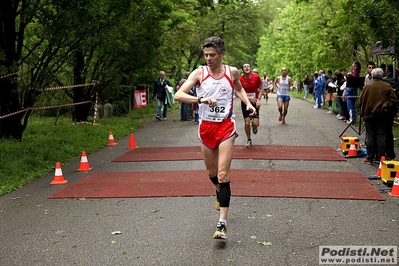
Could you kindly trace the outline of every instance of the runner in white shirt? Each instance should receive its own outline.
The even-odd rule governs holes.
[[[285,120],[288,110],[290,98],[290,86],[294,87],[294,83],[291,77],[287,76],[287,68],[283,67],[281,70],[282,74],[281,76],[277,77],[274,84],[275,86],[275,94],[277,91],[277,103],[279,114],[279,119],[277,119],[283,123],[281,124],[285,124]]]
[[[218,37],[210,37],[204,41],[202,46],[203,52],[207,65],[197,69],[192,72],[186,81],[175,94],[175,100],[182,102],[199,104],[199,136],[201,143],[201,151],[208,174],[211,181],[217,189],[215,207],[220,208],[219,217],[216,230],[213,236],[216,239],[223,239],[227,238],[227,216],[229,208],[231,191],[230,188],[230,178],[229,173],[233,154],[234,142],[237,135],[234,119],[232,118],[233,108],[233,90],[235,90],[236,96],[244,102],[253,116],[257,112],[250,102],[245,91],[241,85],[237,68],[221,64],[225,53],[225,46],[223,40]],[[198,84],[196,97],[188,94],[191,88]]]
[[[267,73],[265,72],[264,71],[263,76],[261,79],[264,91],[264,92],[262,96],[265,98],[266,102],[268,102],[268,97],[269,91],[273,86],[273,85],[271,81],[267,76]]]

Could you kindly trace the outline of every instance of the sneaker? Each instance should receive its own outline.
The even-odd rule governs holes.
[[[332,113],[332,111],[330,110],[328,111],[326,112],[328,113]]]
[[[258,130],[258,128],[254,126],[252,126],[253,132],[253,134],[257,134]]]
[[[216,193],[214,201],[214,205],[217,210],[220,210],[219,194],[219,193],[216,189]]]
[[[251,148],[252,146],[252,141],[250,140],[248,140],[245,146],[247,147],[245,148]]]
[[[158,116],[155,117],[155,118],[160,121],[161,121],[161,118]]]
[[[282,119],[283,119],[281,115],[280,116],[278,120],[278,121],[282,121]]]
[[[217,226],[217,230],[215,232],[213,236],[214,239],[226,239],[227,237],[227,231],[226,227],[224,223],[219,222]]]
[[[162,119],[165,121],[168,119],[165,117]]]

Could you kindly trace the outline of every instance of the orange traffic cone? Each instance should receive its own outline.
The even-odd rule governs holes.
[[[351,141],[350,148],[346,157],[356,157],[357,155],[356,147],[355,142],[355,141],[353,138]]]
[[[109,135],[108,146],[113,146],[118,144],[114,141],[114,140],[112,132],[109,132]]]
[[[129,143],[128,148],[138,148],[136,144],[135,139],[133,134],[130,134],[130,139]]]
[[[399,176],[398,174],[399,172],[397,172],[393,183],[392,191],[387,193],[390,194],[388,195],[395,197],[399,197]]]
[[[61,167],[60,162],[57,162],[56,165],[54,180],[49,184],[54,185],[59,185],[66,184],[68,181],[64,179]]]
[[[382,162],[386,160],[385,156],[381,156],[381,158],[379,164],[378,171],[377,169],[377,174],[373,176],[368,176],[368,179],[372,180],[376,179],[380,179],[381,177],[382,166]]]
[[[84,152],[83,150],[82,154],[79,169],[78,167],[77,171],[88,171],[92,169],[89,165],[88,160],[86,154],[85,150]]]
[[[382,162],[386,160],[386,157],[385,156],[381,156],[380,162],[379,163],[379,167],[377,172],[377,176],[381,177],[382,163]]]

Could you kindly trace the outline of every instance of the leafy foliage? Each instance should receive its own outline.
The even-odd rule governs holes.
[[[172,83],[177,84],[184,72],[193,70],[204,63],[201,48],[202,40],[215,34],[223,38],[227,47],[225,63],[239,67],[246,61],[273,77],[279,74],[282,66],[289,67],[289,75],[298,80],[306,73],[310,73],[321,68],[335,70],[344,67],[349,68],[354,58],[363,64],[370,59],[370,42],[381,41],[382,47],[397,46],[398,35],[399,3],[392,0],[256,0],[199,0],[86,0],[64,0],[44,1],[4,0],[0,12],[0,76],[16,72],[20,74],[0,79],[0,117],[33,106],[37,107],[93,100],[94,93],[98,92],[100,105],[109,102],[117,105],[120,115],[128,110],[124,86],[136,86],[142,84],[152,84],[159,71],[164,70]],[[32,111],[25,111],[6,119],[0,118],[0,137],[21,139]],[[60,111],[77,121],[86,120],[92,107],[88,105]],[[45,92],[42,88],[87,83],[93,80],[99,80],[101,85]],[[392,58],[384,58],[387,64],[392,62]],[[56,115],[50,110],[47,115]]]

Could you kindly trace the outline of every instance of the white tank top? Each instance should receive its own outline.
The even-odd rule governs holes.
[[[224,76],[218,79],[213,78],[210,74],[207,66],[201,67],[202,73],[202,78],[200,86],[197,89],[197,94],[198,98],[203,97],[214,97],[217,101],[217,107],[210,107],[206,104],[199,104],[198,114],[200,119],[213,122],[221,122],[226,119],[232,116],[233,110],[233,97],[234,83],[232,82],[231,75],[230,67],[224,64]]]
[[[277,95],[282,95],[289,96],[290,89],[289,86],[289,76],[286,76],[285,80],[282,79],[282,76],[279,76],[279,81],[278,86]]]

